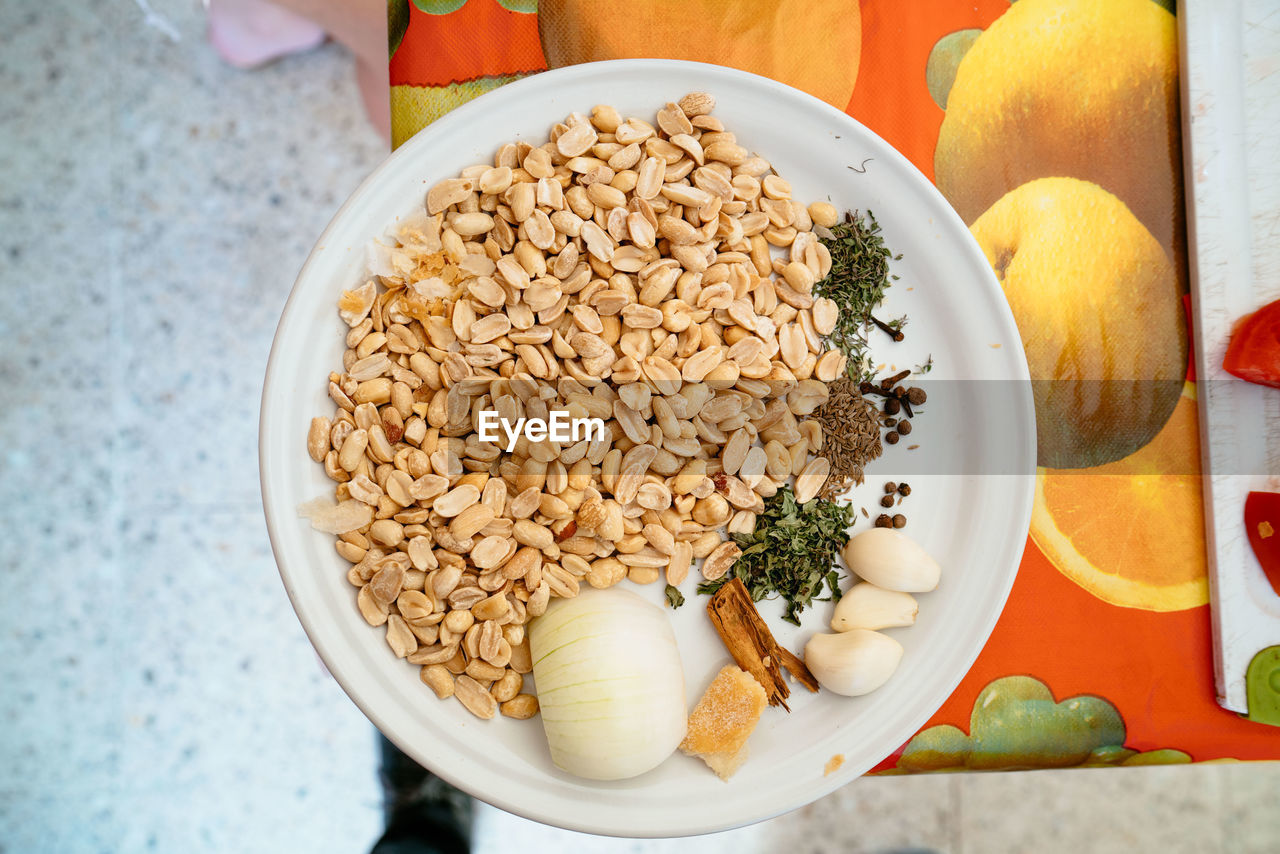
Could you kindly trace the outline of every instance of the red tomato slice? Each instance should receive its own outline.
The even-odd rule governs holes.
[[[1243,319],[1236,325],[1223,362],[1224,369],[1233,375],[1250,382],[1280,388],[1280,300],[1276,300]]]
[[[1280,493],[1250,492],[1247,497],[1244,511],[1246,531],[1252,549],[1277,595],[1280,595]]]

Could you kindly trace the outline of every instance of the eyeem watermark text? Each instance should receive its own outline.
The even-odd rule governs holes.
[[[604,419],[589,417],[570,417],[566,411],[553,410],[549,414],[549,420],[533,417],[517,419],[514,424],[500,417],[496,411],[482,411],[479,415],[478,436],[482,442],[500,442],[499,430],[505,437],[505,451],[509,453],[514,450],[522,433],[530,442],[550,441],[571,443],[585,440],[606,439],[608,432]]]

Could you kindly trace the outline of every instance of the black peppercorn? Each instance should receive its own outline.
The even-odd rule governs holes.
[[[895,514],[891,520],[893,528],[900,528],[905,527],[906,519],[904,515],[900,514]]]
[[[875,521],[875,527],[892,527],[892,520],[888,514],[880,514]]]
[[[911,431],[911,422],[905,419],[897,423],[896,428],[897,432],[902,435],[908,435]]]
[[[896,418],[888,417],[882,419],[883,426],[891,428],[895,427],[898,422]]]
[[[905,482],[897,486],[897,492],[901,495],[905,497],[911,495],[911,489],[909,485]]]
[[[882,507],[888,508],[894,506],[894,496],[891,494],[885,494],[881,499],[880,503]]]
[[[885,400],[883,411],[889,415],[896,415],[901,409],[901,404],[897,398],[889,398]]]

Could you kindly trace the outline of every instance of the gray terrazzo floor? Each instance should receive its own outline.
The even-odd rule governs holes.
[[[329,216],[386,151],[359,110],[349,56],[333,45],[250,74],[224,67],[203,41],[203,12],[195,0],[137,1],[9,0],[0,7],[0,252],[5,304],[0,313],[0,523],[4,593],[0,606],[0,852],[364,852],[381,829],[374,730],[318,663],[282,592],[267,542],[258,491],[255,444],[261,378],[276,320],[297,270]],[[476,851],[704,852],[854,852],[912,846],[951,852],[1044,851],[1270,852],[1280,849],[1280,766],[1273,764],[867,779],[782,819],[728,834],[683,841],[613,841],[562,832],[482,807],[477,826]]]

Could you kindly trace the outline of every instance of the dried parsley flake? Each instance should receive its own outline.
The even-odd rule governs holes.
[[[774,595],[782,596],[788,606],[784,620],[798,625],[800,612],[813,601],[839,600],[839,575],[835,562],[839,551],[848,540],[847,530],[854,520],[855,508],[816,497],[802,505],[797,503],[793,490],[787,485],[765,500],[765,509],[757,518],[753,533],[732,535],[743,552],[724,579],[698,585],[698,593],[713,593],[729,578],[740,578],[756,602]]]

